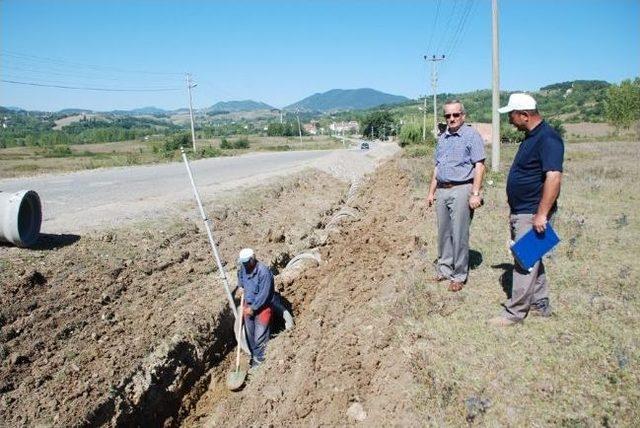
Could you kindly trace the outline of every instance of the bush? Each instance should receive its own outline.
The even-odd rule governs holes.
[[[400,133],[399,139],[399,143],[401,147],[412,144],[417,144],[421,142],[422,136],[422,126],[415,124],[409,123],[402,126]]]
[[[69,146],[63,145],[55,145],[57,146],[47,147],[40,153],[45,157],[57,158],[74,156]]]
[[[510,125],[501,124],[500,131],[500,135],[501,143],[510,143],[514,144],[519,143],[524,140],[525,136],[525,132],[521,131]]]
[[[214,147],[208,146],[200,149],[198,153],[202,158],[213,157],[219,157],[223,155],[223,153],[221,149]]]
[[[234,144],[234,148],[239,149],[245,149],[250,147],[250,143],[247,137],[243,136],[244,137],[240,137]]]
[[[222,138],[220,145],[220,148],[225,150],[230,149],[245,149],[250,147],[250,143],[247,137],[243,136],[234,142],[229,142],[226,138]]]
[[[191,141],[191,137],[190,133],[178,133],[180,134],[175,134],[168,139],[164,144],[163,149],[166,152],[172,152],[180,148],[181,146],[187,148],[191,147],[192,142]]]
[[[436,142],[435,138],[430,130],[426,133],[426,141],[422,141],[423,130],[422,125],[415,123],[408,123],[403,125],[400,132],[400,146],[403,147],[408,145],[417,144],[424,144],[430,146],[435,146]]]

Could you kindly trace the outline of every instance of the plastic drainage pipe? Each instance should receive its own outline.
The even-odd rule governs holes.
[[[36,243],[39,237],[42,218],[41,204],[39,196],[35,191],[29,190],[23,190],[14,193],[0,192],[0,241],[8,242],[20,247],[28,247]]]

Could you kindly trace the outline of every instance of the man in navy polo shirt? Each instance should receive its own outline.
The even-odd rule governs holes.
[[[428,207],[436,203],[436,210],[438,230],[438,254],[435,281],[449,280],[449,290],[453,292],[461,291],[468,277],[469,253],[469,229],[474,210],[483,204],[480,192],[485,168],[484,163],[485,156],[483,140],[477,131],[469,125],[465,124],[465,113],[463,104],[457,99],[444,103],[444,115],[447,122],[447,128],[438,138],[435,156],[435,165],[427,198]]]
[[[499,109],[499,113],[509,113],[509,123],[527,134],[522,142],[512,164],[507,181],[507,196],[510,209],[510,227],[512,240],[516,240],[532,228],[540,233],[544,232],[550,219],[556,210],[561,184],[564,150],[564,143],[559,135],[539,114],[535,100],[529,94],[515,93],[510,96],[508,105]],[[522,268],[514,260],[513,283],[511,295],[504,305],[504,310],[501,316],[491,319],[490,323],[497,326],[510,326],[522,321],[530,313],[543,316],[550,316],[548,284],[543,263],[539,261],[529,271]]]

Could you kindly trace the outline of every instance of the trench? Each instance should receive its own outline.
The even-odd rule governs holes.
[[[131,373],[123,378],[111,391],[109,395],[96,404],[85,417],[81,426],[156,426],[173,427],[196,424],[199,417],[207,416],[198,414],[199,403],[206,394],[208,399],[216,401],[232,393],[226,389],[226,374],[235,367],[236,338],[234,332],[234,316],[226,303],[222,310],[212,317],[215,321],[202,330],[194,337],[173,337],[166,341],[145,358]],[[306,269],[315,268],[319,262],[319,252],[317,246],[297,254],[288,254],[280,260],[281,264],[274,267],[278,278],[283,276],[290,286]],[[318,231],[324,234],[337,229],[345,218],[355,219],[345,197],[337,206],[332,217],[318,222]],[[295,297],[283,295],[285,307],[296,316],[301,312],[309,294],[313,294],[314,290],[296,290]],[[272,329],[272,339],[285,329],[284,320],[277,319]],[[354,182],[349,189],[348,195],[354,195]],[[249,359],[243,354],[243,366]],[[342,215],[346,210],[350,210],[348,216]],[[319,246],[328,245],[325,239]]]
[[[133,373],[121,380],[108,397],[98,404],[92,412],[85,417],[83,426],[111,425],[116,426],[177,426],[188,412],[190,403],[203,392],[201,388],[206,387],[206,375],[212,368],[220,365],[235,346],[235,339],[233,333],[233,315],[228,307],[217,318],[219,322],[195,340],[186,337],[174,338],[145,359]]]

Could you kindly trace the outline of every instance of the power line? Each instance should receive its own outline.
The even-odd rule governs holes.
[[[72,66],[76,68],[79,67],[84,67],[92,69],[123,73],[145,74],[150,75],[172,75],[176,76],[178,75],[182,76],[184,73],[172,72],[165,72],[145,70],[122,69],[122,68],[75,62],[61,59],[37,56],[24,54],[4,50],[0,52],[0,56],[4,56],[11,57],[15,59],[29,60],[38,63],[51,63]]]
[[[427,52],[430,52],[431,45],[436,31],[436,26],[438,19],[440,8],[441,0],[438,0],[436,7],[436,12],[434,16],[434,20],[433,22],[432,29],[427,47]]]
[[[476,5],[473,1],[466,0],[468,1],[466,9],[463,13],[461,17],[460,21],[454,33],[455,35],[451,40],[451,42],[448,47],[446,56],[450,57],[452,53],[456,49],[463,38],[466,31],[466,24],[469,17],[474,9]]]
[[[433,51],[435,52],[437,51],[441,52],[446,42],[451,38],[455,36],[451,30],[452,28],[452,24],[457,13],[458,5],[460,4],[460,0],[454,0],[449,14],[448,13],[448,18],[439,38],[437,43],[434,47]]]
[[[123,79],[132,80],[143,80],[145,84],[171,85],[176,83],[176,79],[172,77],[171,78],[165,77],[160,79],[152,77],[148,78],[143,76],[130,78],[123,76],[106,75],[89,70],[81,70],[60,68],[56,66],[50,66],[44,67],[33,64],[28,64],[13,63],[9,64],[2,64],[2,76],[7,78],[7,72],[15,72],[20,74],[20,78],[25,79],[29,77],[39,80],[43,77],[58,76],[75,81],[80,80],[88,80],[93,82],[102,81],[122,81]]]
[[[181,91],[181,88],[145,88],[141,89],[139,88],[131,89],[109,88],[87,87],[82,87],[62,85],[51,85],[32,82],[26,82],[16,81],[12,80],[0,79],[1,81],[6,83],[33,86],[42,87],[57,88],[77,90],[99,91],[106,92],[158,92]]]

